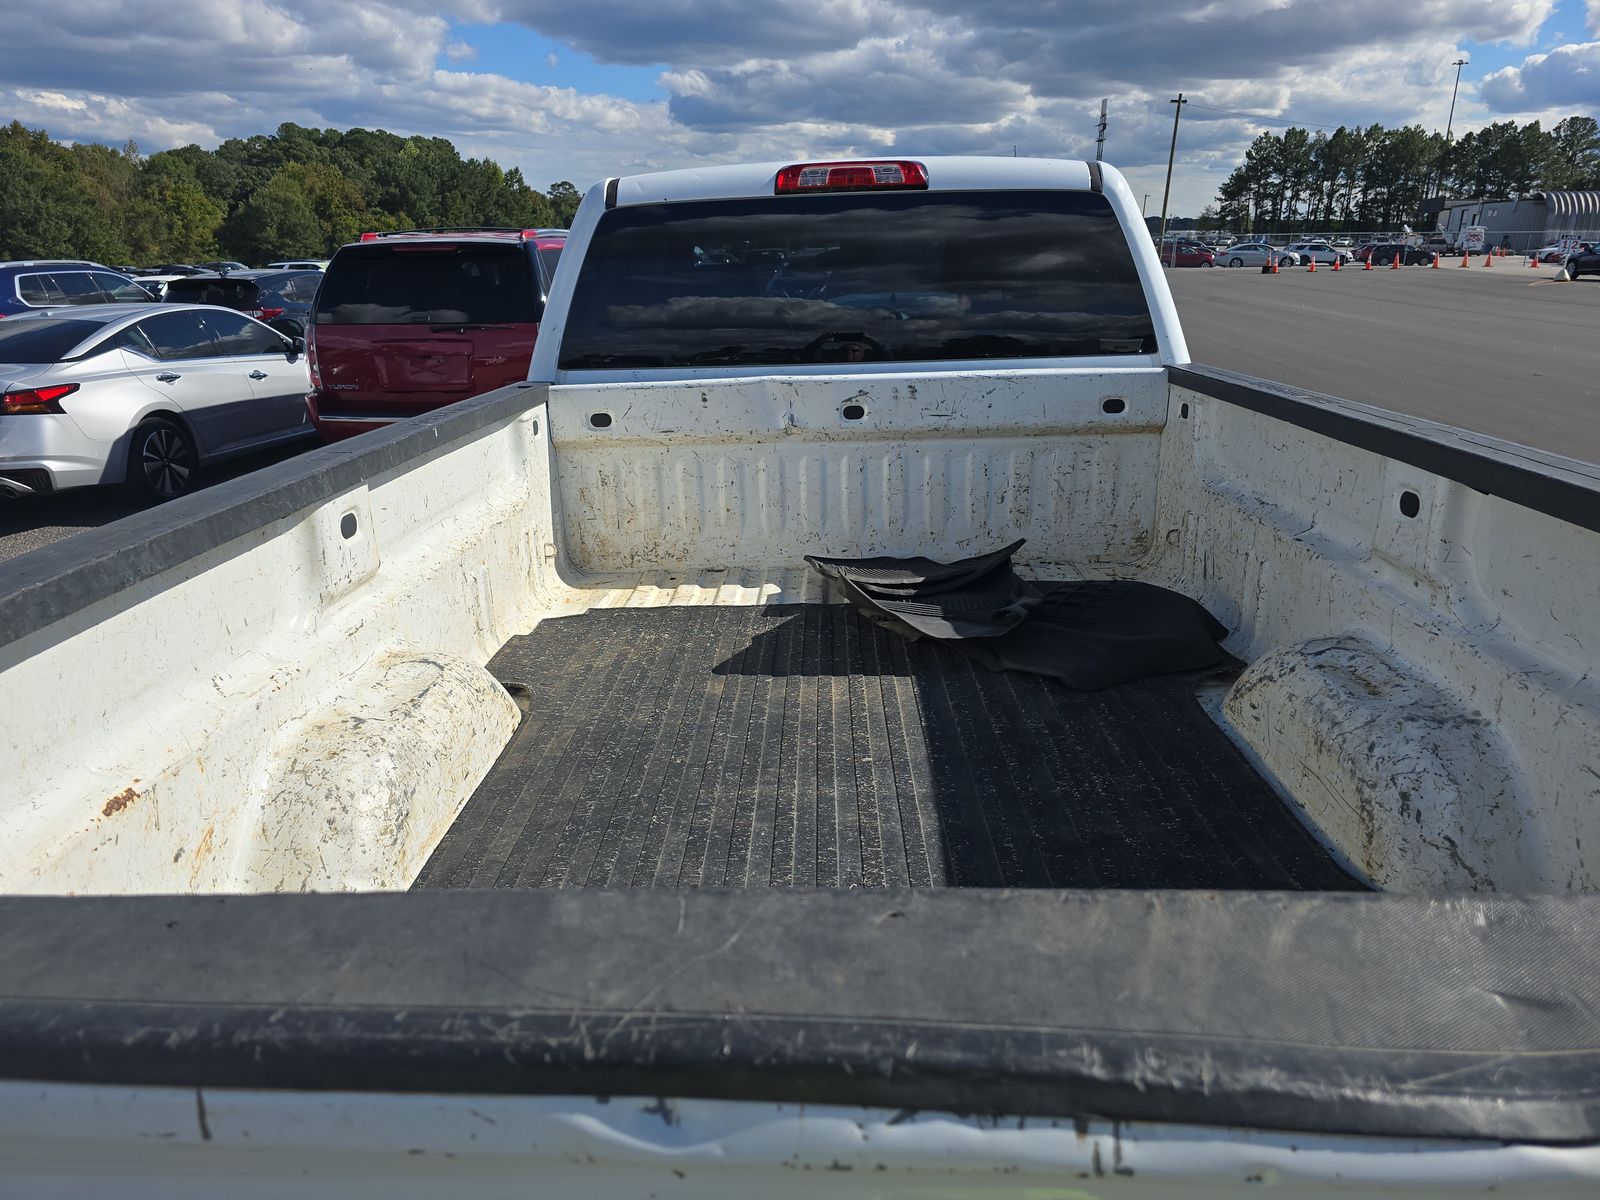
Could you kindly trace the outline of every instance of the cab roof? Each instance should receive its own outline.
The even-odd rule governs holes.
[[[926,167],[929,191],[1014,190],[1093,190],[1090,165],[1084,161],[1005,157],[885,155],[879,158],[851,160],[865,162],[915,161]],[[773,197],[778,170],[807,160],[791,160],[689,169],[626,176],[616,179],[615,206],[714,199]]]

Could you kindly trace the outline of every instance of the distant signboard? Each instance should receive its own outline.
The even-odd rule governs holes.
[[[1468,253],[1480,253],[1484,250],[1487,230],[1482,226],[1468,226],[1461,229],[1461,248]]]

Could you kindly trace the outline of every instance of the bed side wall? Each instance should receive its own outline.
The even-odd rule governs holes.
[[[515,729],[520,710],[483,666],[497,647],[538,620],[555,577],[547,423],[541,406],[484,426],[430,454],[202,553],[0,649],[0,688],[11,699],[0,752],[8,766],[0,810],[0,891],[59,893],[390,889],[405,887]]]
[[[1421,440],[1395,436],[1393,453],[1360,446],[1184,386],[1173,386],[1161,471],[1158,549],[1149,573],[1203,600],[1234,632],[1229,645],[1251,665],[1226,699],[1225,719],[1295,799],[1309,821],[1376,884],[1402,890],[1562,890],[1600,886],[1600,689],[1592,675],[1600,640],[1600,533],[1413,464],[1466,435],[1417,427]],[[1522,449],[1479,441],[1479,447],[1509,461]]]

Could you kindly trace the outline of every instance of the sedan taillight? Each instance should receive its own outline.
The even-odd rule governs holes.
[[[259,308],[246,311],[246,315],[262,321],[269,321],[278,317],[286,310],[282,307],[274,308]]]
[[[16,389],[0,394],[0,415],[41,414],[60,414],[64,412],[59,403],[62,398],[77,391],[80,385],[75,384],[52,385],[35,389]]]

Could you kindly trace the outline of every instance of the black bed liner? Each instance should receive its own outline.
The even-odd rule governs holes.
[[[529,717],[421,872],[416,887],[939,886],[1344,889],[1358,886],[1316,842],[1197,703],[1194,676],[1166,676],[1085,695],[1039,675],[988,672],[937,641],[908,642],[841,604],[596,610],[550,621],[505,646],[489,665],[499,679],[528,696]]]

